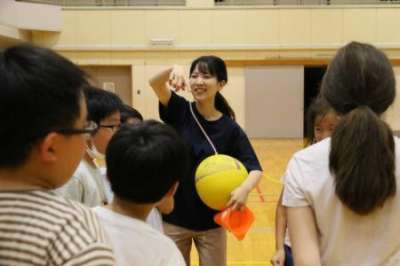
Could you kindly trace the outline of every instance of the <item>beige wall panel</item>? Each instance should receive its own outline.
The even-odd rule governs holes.
[[[225,60],[243,60],[247,59],[247,52],[245,51],[211,51],[207,54],[211,54],[217,56],[218,56]]]
[[[279,13],[280,27],[280,45],[301,46],[307,46],[311,44],[311,9],[280,9]]]
[[[330,45],[335,44],[342,43],[343,35],[343,13],[341,9],[311,9],[311,45]]]
[[[67,58],[73,62],[74,62],[75,59],[76,61],[76,56],[75,52],[63,51],[57,51],[57,53]]]
[[[250,60],[262,60],[271,59],[275,59],[279,58],[279,51],[248,51],[247,54],[247,59]]]
[[[159,120],[158,105],[158,100],[150,86],[149,87],[148,81],[152,76],[161,71],[167,67],[169,67],[166,65],[145,65],[144,70],[143,75],[144,73],[143,79],[144,89],[142,90],[142,94],[145,104],[143,107],[144,111],[143,115],[148,119],[155,119]]]
[[[146,38],[147,38],[146,42],[149,43],[152,38],[171,38],[175,39],[175,44],[180,43],[180,24],[179,26],[180,18],[180,12],[176,10],[149,10],[145,12]]]
[[[275,45],[279,44],[279,11],[275,9],[255,10],[246,10],[245,21],[245,39],[241,41],[247,43],[245,44]]]
[[[245,85],[244,72],[242,67],[229,67],[228,70],[228,81],[227,85],[223,88],[222,93],[229,103],[232,108],[235,112],[236,116],[236,121],[243,129],[245,126],[245,100],[244,102],[245,96]]]
[[[397,91],[396,89],[397,95],[394,102],[385,113],[384,117],[387,123],[391,126],[392,130],[396,130],[396,131],[400,130],[400,96],[399,98],[400,92],[400,67],[398,66],[394,67],[394,69],[396,77]]]
[[[145,14],[143,10],[137,10],[139,11],[131,10],[127,11],[121,10],[116,10],[111,13],[111,41],[112,45],[116,46],[121,45],[147,45],[148,41],[145,35]]]
[[[111,63],[114,65],[137,65],[144,64],[144,60],[145,54],[144,52],[126,51],[127,52],[121,51],[113,51],[111,54]]]
[[[186,6],[189,7],[214,7],[214,0],[186,0]]]
[[[56,32],[35,31],[32,31],[32,40],[33,42],[42,46],[48,47],[52,47],[60,43],[60,33]]]
[[[180,10],[180,20],[181,38],[180,45],[206,45],[210,44],[211,40],[211,28],[214,27],[211,20],[212,14],[210,10]]]
[[[377,43],[389,44],[393,43],[398,44],[400,43],[400,9],[396,8],[391,9],[377,9]]]
[[[351,41],[355,41],[368,42],[372,43],[376,41],[376,9],[362,9],[343,9],[343,41],[346,43]]]
[[[179,54],[177,51],[167,52],[156,51],[152,52],[147,52],[144,54],[144,58],[146,62],[146,64],[153,65],[170,65],[177,64],[177,60],[179,59]]]
[[[400,51],[398,50],[386,50],[385,53],[389,58],[394,59],[399,59],[400,57]]]
[[[144,117],[144,119],[148,119],[146,112],[146,97],[145,99],[146,94],[145,90],[148,90],[147,86],[147,81],[145,81],[145,66],[143,65],[138,65],[140,64],[132,66],[132,99],[133,107],[139,111]]]
[[[81,65],[111,65],[111,52],[76,52],[75,55],[75,62]]]
[[[280,58],[286,59],[299,58],[310,58],[311,56],[311,51],[309,50],[281,50],[283,51],[279,51],[279,54]]]
[[[108,46],[111,45],[111,11],[104,10],[98,11],[84,10],[86,11],[76,11],[76,41],[79,42],[79,45],[88,46],[95,46],[104,45]]]
[[[179,57],[181,58],[179,59],[182,64],[185,63],[189,65],[192,61],[198,57],[206,55],[213,55],[218,56],[224,59],[225,60],[243,60],[247,59],[248,53],[247,51],[227,51],[206,50],[202,51],[190,51],[180,52]]]
[[[77,23],[76,18],[76,11],[61,11],[62,18],[62,22],[61,31],[59,32],[34,31],[32,31],[32,41],[37,44],[46,46],[51,47],[56,45],[65,46],[69,46],[79,44],[79,40],[76,39],[76,27]]]
[[[311,57],[314,59],[331,59],[335,56],[336,52],[336,50],[331,49],[333,50],[317,51],[312,51],[311,53]]]
[[[32,42],[36,44],[43,45],[44,40],[43,42],[42,32],[38,31],[33,31],[31,37],[32,35]],[[0,34],[1,36],[1,31]]]
[[[190,66],[193,60],[201,56],[206,55],[212,54],[215,52],[213,51],[184,51],[179,53],[179,59],[177,63],[182,64],[184,64]]]
[[[57,51],[57,53],[65,57],[71,61],[77,64],[78,63],[77,61],[77,57],[75,52],[63,51]]]
[[[77,35],[77,12],[75,11],[63,11],[62,14],[62,28],[58,38],[57,44],[60,45],[73,45],[77,44],[76,33]]]
[[[212,33],[212,37],[211,44],[219,45],[230,44],[236,44],[234,45],[242,44],[246,42],[245,29],[245,24],[246,12],[238,10],[213,10],[211,20],[211,28],[209,29]]]

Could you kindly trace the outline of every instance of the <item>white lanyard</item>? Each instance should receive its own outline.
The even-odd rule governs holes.
[[[211,146],[214,151],[215,154],[218,154],[217,150],[213,143],[202,126],[197,118],[197,117],[194,112],[192,106],[192,105],[189,101],[189,105],[191,113],[197,124],[205,137]]]

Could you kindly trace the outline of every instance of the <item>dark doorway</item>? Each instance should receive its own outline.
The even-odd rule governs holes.
[[[326,72],[327,66],[305,66],[304,69],[304,127],[303,134],[304,132],[304,137],[307,137],[307,129],[309,125],[308,126],[307,115],[308,109],[310,105],[314,98],[318,95],[320,86],[323,76]]]

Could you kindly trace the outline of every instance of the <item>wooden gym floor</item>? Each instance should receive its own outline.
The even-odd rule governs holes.
[[[248,200],[248,207],[254,212],[256,219],[245,239],[242,241],[237,241],[233,236],[228,234],[228,239],[227,264],[230,266],[247,266],[270,265],[269,261],[275,250],[274,229],[275,209],[281,188],[280,178],[284,174],[287,164],[293,153],[303,148],[303,139],[256,139],[251,141],[264,170],[264,177],[259,186],[259,190],[252,191]],[[198,265],[198,258],[196,253],[193,249],[192,256],[192,265]]]

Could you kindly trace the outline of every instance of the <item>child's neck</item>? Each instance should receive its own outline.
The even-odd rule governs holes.
[[[211,101],[207,102],[200,102],[196,101],[196,108],[197,110],[204,118],[205,119],[209,121],[214,121],[219,119],[222,115],[222,113],[215,108],[214,102]]]
[[[44,178],[34,171],[33,171],[27,167],[23,167],[15,169],[0,169],[0,191],[16,191],[39,190],[47,190],[54,189],[50,183]]]
[[[127,201],[114,196],[114,198],[111,204],[107,206],[106,207],[120,214],[134,218],[144,221],[146,221],[147,218],[152,209],[154,208],[155,204],[140,204],[132,202]]]

